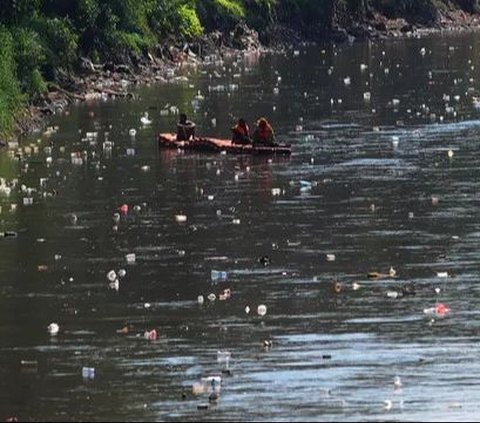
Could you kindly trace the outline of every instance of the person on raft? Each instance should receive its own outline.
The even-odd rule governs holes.
[[[246,122],[243,118],[239,118],[238,122],[232,129],[232,144],[241,144],[246,145],[252,143],[252,141],[249,128]]]
[[[178,141],[187,141],[191,139],[194,140],[195,138],[195,123],[187,119],[187,115],[183,113],[179,116],[179,121],[177,125],[177,132],[176,136]]]
[[[273,129],[269,122],[264,118],[260,118],[257,123],[257,127],[253,135],[253,142],[254,146],[266,146],[270,147],[277,146]]]

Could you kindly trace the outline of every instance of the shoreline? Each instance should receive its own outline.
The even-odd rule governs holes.
[[[330,37],[318,40],[303,40],[299,37],[277,40],[273,46],[266,46],[261,43],[257,32],[244,26],[241,28],[240,35],[224,43],[225,34],[211,33],[191,43],[186,43],[182,49],[173,42],[164,46],[155,57],[150,52],[141,62],[136,65],[106,63],[102,64],[95,64],[87,58],[81,58],[80,72],[69,73],[63,83],[48,83],[48,91],[40,105],[27,105],[22,116],[17,120],[15,131],[11,139],[17,140],[21,137],[29,136],[42,131],[51,116],[60,113],[69,113],[70,106],[78,103],[120,98],[135,100],[131,87],[160,83],[169,83],[178,78],[177,71],[189,66],[203,67],[226,57],[236,57],[254,54],[264,54],[292,48],[299,45],[311,45],[376,41],[427,37],[442,33],[449,34],[480,31],[480,16],[468,15],[468,19],[457,20],[449,22],[442,20],[439,25],[434,27],[405,25],[404,19],[389,20],[383,17],[376,21],[381,23],[380,29],[374,28],[371,23],[362,25],[363,29],[360,37],[351,34],[358,33],[358,27],[346,29],[342,28],[334,30]],[[8,146],[8,140],[3,146],[0,142],[0,152]]]

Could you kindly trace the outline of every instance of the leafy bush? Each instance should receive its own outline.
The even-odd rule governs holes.
[[[14,43],[11,34],[4,28],[0,27],[0,44],[2,47],[0,50],[0,135],[4,135],[12,131],[14,125],[16,113],[19,111],[23,104],[23,97],[21,93],[16,73],[16,66],[14,52]]]
[[[184,36],[191,38],[197,37],[203,35],[203,27],[197,14],[195,8],[188,4],[184,4],[179,8],[177,16],[180,24],[179,27],[180,33]]]

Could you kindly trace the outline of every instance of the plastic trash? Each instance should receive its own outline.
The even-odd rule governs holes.
[[[129,130],[129,134],[131,137],[135,137],[137,132],[136,129],[133,128]]]
[[[393,402],[390,400],[385,400],[384,403],[383,409],[387,411],[391,410],[393,406]]]
[[[272,188],[271,192],[273,196],[279,196],[281,193],[281,189],[279,188]]]
[[[204,303],[204,299],[203,295],[199,295],[197,298],[197,302],[199,305],[203,305]]]
[[[423,310],[424,314],[428,315],[432,315],[434,314],[438,316],[443,316],[449,313],[450,313],[451,309],[446,305],[442,303],[440,303],[433,307],[427,308]]]
[[[183,223],[187,221],[187,217],[186,215],[178,214],[179,215],[175,215],[175,218],[176,222],[181,223]]]
[[[266,306],[262,304],[257,307],[257,314],[261,317],[265,316],[267,313],[267,308]]]
[[[126,151],[126,155],[129,156],[135,156],[136,151],[135,150],[134,148],[127,148]]]
[[[245,313],[248,314],[250,313],[250,307],[247,305],[244,310],[245,310]]]
[[[119,290],[119,280],[115,280],[114,282],[110,282],[109,284],[109,288],[114,290],[118,292]]]
[[[449,158],[453,158],[454,154],[453,150],[449,150],[447,154]]]
[[[134,253],[130,253],[125,256],[127,264],[134,264],[136,260],[136,255]]]
[[[208,300],[212,302],[216,300],[216,295],[214,293],[210,293],[207,298],[208,298]]]
[[[120,212],[125,215],[128,214],[129,208],[130,207],[126,204],[123,204],[119,209]]]
[[[227,289],[224,289],[222,293],[219,295],[219,299],[220,301],[224,301],[230,298],[231,296],[231,291],[228,287]]]
[[[157,329],[154,329],[150,331],[145,331],[144,334],[144,338],[147,340],[153,341],[158,339],[158,334],[156,330]]]
[[[140,120],[142,124],[146,126],[151,124],[152,122],[149,118],[148,112],[146,112],[145,111],[144,116],[142,116]]]
[[[126,271],[125,269],[121,269],[118,271],[118,275],[120,278],[124,278],[125,277],[127,272]]]
[[[110,282],[114,282],[117,278],[116,272],[113,270],[112,270],[107,273],[107,278]]]
[[[85,379],[94,379],[95,377],[95,368],[91,367],[83,367],[82,370],[82,377]]]
[[[336,257],[335,258],[335,254],[326,254],[326,260],[330,262],[331,262],[335,261]]]
[[[0,232],[0,238],[16,238],[18,237],[18,233],[13,231],[7,231],[5,232]]]
[[[241,223],[240,219],[233,219],[232,222],[233,224],[238,225]]]
[[[60,328],[58,324],[54,322],[50,323],[47,329],[48,329],[48,331],[51,336],[56,336],[59,332],[59,330]]]
[[[387,297],[396,299],[397,298],[398,298],[400,294],[398,293],[400,292],[394,291],[388,291],[387,293]]]
[[[402,385],[401,378],[399,376],[395,376],[394,379],[394,385],[395,389],[398,389],[402,387]]]
[[[448,278],[448,272],[437,272],[437,277],[442,278]]]
[[[211,280],[214,281],[226,281],[228,278],[228,273],[225,271],[211,270]]]

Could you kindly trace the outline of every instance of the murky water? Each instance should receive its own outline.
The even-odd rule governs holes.
[[[480,227],[478,184],[480,114],[471,99],[480,93],[478,60],[480,47],[477,35],[465,35],[308,49],[208,69],[187,75],[189,81],[139,89],[140,101],[84,104],[51,122],[61,128],[49,138],[41,135],[22,144],[36,143],[41,151],[19,161],[1,154],[1,177],[20,181],[9,197],[0,193],[0,231],[18,231],[18,238],[0,238],[0,417],[18,416],[22,420],[106,421],[247,420],[303,421],[308,420],[473,420],[479,415],[480,328],[478,279]],[[250,122],[264,114],[271,118],[279,139],[293,144],[291,159],[185,154],[174,151],[157,151],[155,133],[173,128],[176,117],[161,111],[169,104],[188,110],[202,134],[225,135],[240,114]],[[206,411],[196,407],[208,403],[209,392],[195,396],[191,386],[205,376],[222,375],[220,399]],[[126,269],[118,292],[109,288],[108,271]],[[413,281],[417,295],[393,298],[386,295]],[[452,312],[443,318],[424,314],[424,309],[447,303]],[[217,350],[231,353],[230,376],[217,361]],[[129,204],[129,214],[121,217],[116,229],[112,216],[122,204]],[[71,164],[71,153],[87,150],[88,157],[80,166]],[[219,293],[231,288],[230,300],[210,302],[206,296]],[[396,278],[368,279],[367,272],[387,273],[393,266]],[[228,271],[228,281],[211,282],[211,270]],[[82,367],[95,367],[95,379],[82,379]],[[58,336],[50,336],[46,328],[52,321],[61,325]],[[142,333],[156,327],[160,339],[147,341]],[[148,110],[153,125],[143,128],[139,118]],[[101,148],[105,140],[114,142],[111,154]],[[125,255],[136,253],[136,264],[126,264]],[[268,307],[265,317],[256,315],[260,303]],[[21,185],[38,189],[30,195],[21,192]],[[332,288],[337,280],[345,288],[337,295]],[[187,223],[176,223],[176,214],[186,214]],[[257,260],[268,255],[272,263],[265,267]],[[87,132],[98,132],[98,139],[84,140]],[[23,205],[23,197],[33,197],[33,205]],[[198,294],[205,296],[205,305],[197,305]],[[401,388],[394,388],[395,376],[401,377]],[[21,365],[21,360],[36,361],[36,365]],[[135,139],[128,135],[131,128],[138,129]],[[198,89],[204,98],[193,102]],[[436,272],[448,272],[448,278],[438,277]],[[364,92],[371,92],[370,102],[364,100]],[[128,334],[117,332],[129,324]],[[40,178],[49,178],[40,188]],[[51,143],[52,152],[42,150]]]

